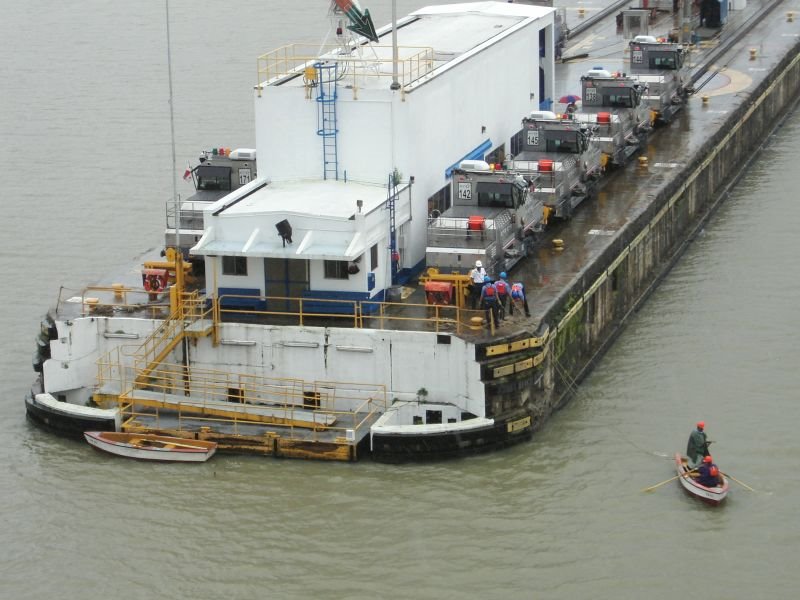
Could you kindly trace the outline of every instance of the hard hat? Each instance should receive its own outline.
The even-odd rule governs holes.
[[[703,428],[704,430],[705,423],[702,421],[696,423],[697,427],[697,428],[702,430]]]
[[[703,460],[704,463],[709,463],[713,462],[712,459],[713,458],[709,455],[707,456],[705,456]]]
[[[506,272],[501,272],[500,275],[501,278],[505,279],[507,276]]]
[[[490,283],[492,280],[492,278],[488,275],[487,274],[484,278],[484,283]]]
[[[475,263],[475,266],[478,268],[482,268],[482,262],[479,260],[478,259]]]

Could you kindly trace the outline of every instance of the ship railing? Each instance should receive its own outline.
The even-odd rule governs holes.
[[[121,393],[130,387],[131,382],[126,379],[129,371],[124,364],[122,359],[120,346],[115,346],[96,361],[97,369],[97,379],[94,398],[95,402],[101,405],[105,402],[110,401],[116,404]]]
[[[259,296],[224,294],[214,301],[215,323],[230,321],[293,325],[313,325],[322,322],[344,327],[444,332],[453,331],[460,333],[465,325],[469,324],[471,315],[466,315],[466,311],[454,305],[435,305],[424,303],[395,302],[274,296]]]
[[[258,57],[257,62],[257,88],[289,78],[303,76],[307,87],[313,87],[316,77],[313,66],[318,63],[339,63],[340,78],[352,82],[355,90],[362,79],[393,79],[392,46],[371,44],[369,47],[343,48],[339,45],[289,44]],[[404,87],[430,73],[435,68],[435,55],[432,47],[399,46],[398,50],[400,57],[397,63],[397,72],[398,82]]]
[[[154,428],[162,427],[164,423],[178,421],[178,429],[196,429],[199,422],[233,425],[235,434],[241,434],[243,425],[265,425],[308,440],[309,432],[323,433],[341,432],[343,440],[352,441],[353,433],[371,424],[377,416],[385,412],[387,405],[387,393],[384,385],[353,382],[315,381],[310,383],[300,379],[263,377],[258,375],[188,367],[180,364],[164,363],[151,373],[144,392],[135,389],[119,398],[126,405],[124,417],[130,424],[134,421],[156,421]],[[274,417],[265,417],[257,408],[274,410]]]
[[[168,200],[165,204],[166,229],[174,229],[178,221],[180,230],[200,231],[204,231],[203,215],[204,209],[213,203],[209,201],[182,201],[178,209],[173,200]],[[179,213],[179,219],[176,219],[176,213]]]
[[[200,295],[197,291],[182,293],[176,308],[138,347],[123,347],[123,355],[133,359],[133,363],[138,372],[135,381],[147,381],[155,367],[169,355],[185,335],[206,336],[213,326],[213,310]],[[203,321],[207,323],[208,327],[202,326]],[[201,327],[195,327],[199,322]]]

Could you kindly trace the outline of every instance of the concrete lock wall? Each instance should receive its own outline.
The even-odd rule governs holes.
[[[533,391],[529,410],[538,422],[569,399],[570,393],[621,331],[629,315],[638,308],[679,257],[686,246],[724,198],[727,189],[741,173],[746,162],[753,157],[773,126],[798,98],[800,91],[800,44],[797,44],[773,71],[729,117],[717,131],[659,191],[646,209],[620,232],[612,243],[561,295],[546,312],[542,322],[550,325],[551,333],[546,357],[536,379],[531,379]]]

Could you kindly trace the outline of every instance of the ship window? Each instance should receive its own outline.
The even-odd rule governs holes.
[[[224,275],[247,276],[247,261],[246,257],[230,256],[222,256],[222,274]]]
[[[473,419],[477,418],[475,417],[477,416],[472,413],[468,412],[461,412],[461,421],[465,421]]]
[[[513,157],[520,153],[523,149],[523,131],[518,131],[511,139],[510,143],[511,153]]]
[[[426,424],[442,424],[442,411],[438,410],[426,410]]]
[[[370,263],[371,265],[370,270],[373,271],[377,268],[378,264],[378,244],[374,244],[370,250]]]
[[[429,216],[434,215],[434,210],[438,211],[440,215],[450,208],[451,204],[451,186],[448,184],[428,198],[428,212]]]
[[[421,425],[423,424],[423,420],[421,416],[413,416],[413,424],[416,425]]]
[[[327,279],[349,279],[348,266],[348,261],[342,261],[326,260],[324,263],[324,277]]]

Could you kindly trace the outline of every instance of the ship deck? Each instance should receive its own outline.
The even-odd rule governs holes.
[[[353,413],[354,426],[348,429],[349,435],[344,435],[340,426],[335,429],[322,428],[312,429],[271,424],[224,420],[194,419],[154,410],[143,409],[136,413],[135,419],[127,422],[122,427],[123,431],[145,431],[177,436],[211,440],[218,443],[220,452],[231,453],[254,454],[276,457],[289,457],[345,461],[357,460],[358,449],[368,444],[369,429],[381,415],[374,413]]]

